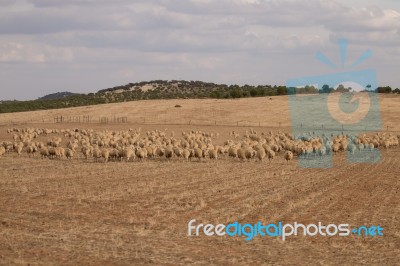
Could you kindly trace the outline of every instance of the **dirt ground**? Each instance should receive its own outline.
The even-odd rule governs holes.
[[[334,157],[334,167],[330,169],[300,169],[296,158],[287,164],[281,154],[272,162],[240,162],[230,158],[223,158],[217,161],[195,161],[187,163],[182,161],[148,160],[141,162],[122,162],[96,163],[75,157],[72,161],[30,158],[26,155],[7,154],[0,159],[0,264],[45,265],[77,265],[208,264],[336,265],[397,265],[400,260],[400,148],[382,150],[382,160],[376,164],[349,164],[344,152]],[[116,130],[142,127],[142,131],[157,129],[179,132],[191,130],[201,130],[220,133],[219,142],[229,138],[229,132],[235,130],[242,134],[248,127],[235,127],[236,120],[265,123],[255,129],[259,131],[290,131],[286,97],[232,100],[182,100],[137,102],[106,106],[83,107],[71,109],[0,115],[0,141],[13,139],[5,130],[11,127],[67,128],[86,128]],[[274,237],[256,237],[250,242],[241,237],[187,237],[188,222],[195,218],[197,223],[228,223],[238,221],[242,223],[270,222],[339,224],[347,223],[353,226],[378,225],[384,228],[384,237],[340,236],[327,237],[293,236],[284,241]],[[144,114],[162,120],[157,114],[164,109],[172,110],[169,119],[175,118],[183,125],[116,124],[48,124],[55,114],[102,116],[108,114],[127,115],[132,121]],[[400,131],[400,97],[381,97],[383,127]],[[187,118],[206,119],[207,106],[216,110],[211,118],[233,126],[207,126],[186,124]],[[177,112],[173,107],[178,102],[184,107]],[[268,113],[264,103],[275,109]]]

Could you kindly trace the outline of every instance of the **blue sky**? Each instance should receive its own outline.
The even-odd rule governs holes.
[[[349,0],[307,0],[303,1],[289,0],[156,0],[152,1],[104,0],[73,0],[67,1],[45,0],[0,0],[0,99],[34,99],[49,93],[61,91],[81,92],[86,93],[131,82],[159,79],[180,79],[232,84],[284,84],[288,78],[332,73],[353,69],[332,69],[315,60],[315,53],[320,50],[336,63],[341,62],[337,40],[344,38],[349,39],[348,66],[352,64],[363,52],[371,48],[374,56],[355,69],[371,68],[376,70],[379,84],[400,87],[398,75],[400,68],[400,1],[389,0],[373,1]]]

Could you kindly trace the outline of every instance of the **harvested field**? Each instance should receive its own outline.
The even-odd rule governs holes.
[[[159,158],[143,160],[99,162],[85,159],[79,150],[73,160],[29,157],[25,150],[20,156],[15,152],[5,153],[0,160],[0,264],[63,265],[92,265],[191,264],[261,264],[354,265],[358,264],[381,265],[396,265],[400,259],[400,155],[400,146],[392,146],[388,148],[379,147],[383,158],[376,164],[348,164],[344,150],[333,156],[335,167],[327,169],[299,169],[297,154],[292,161],[286,162],[280,150],[272,162],[253,159],[244,161],[224,155],[216,161],[209,158],[187,162],[183,160]],[[13,141],[13,132],[8,134],[6,129],[19,128],[59,129],[59,133],[38,136],[37,140],[45,142],[53,137],[62,137],[65,149],[69,140],[60,131],[67,129],[92,129],[97,132],[138,130],[142,132],[161,130],[170,136],[173,131],[177,138],[190,130],[214,133],[213,144],[222,145],[228,139],[233,139],[232,130],[241,135],[236,139],[240,141],[251,127],[258,132],[291,133],[287,97],[273,97],[232,100],[185,100],[145,101],[58,110],[0,115],[0,141]],[[292,236],[283,241],[276,237],[256,237],[250,242],[243,237],[187,236],[188,222],[195,218],[197,223],[227,224],[231,222],[251,223],[264,222],[339,224],[348,222],[351,226],[378,225],[384,228],[384,236],[368,237],[351,235],[346,237]],[[384,129],[394,137],[400,134],[400,97],[381,96],[381,109]],[[56,115],[72,116],[91,115],[95,117],[116,115],[127,116],[130,122],[126,124],[55,124],[47,122]],[[143,117],[154,118],[146,123],[141,122]],[[243,127],[234,124],[241,120]],[[173,108],[178,103],[183,108]]]

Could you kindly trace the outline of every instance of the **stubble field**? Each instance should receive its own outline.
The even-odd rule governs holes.
[[[25,153],[20,157],[15,153],[6,154],[0,160],[0,264],[63,265],[138,265],[151,263],[158,264],[233,264],[346,265],[365,264],[396,265],[400,260],[400,148],[382,149],[382,160],[376,164],[348,164],[344,151],[334,157],[334,167],[330,169],[300,169],[296,158],[287,164],[281,153],[271,163],[255,161],[243,162],[226,157],[220,159],[186,162],[175,159],[170,161],[158,159],[144,161],[97,163],[80,158],[56,160],[31,158]],[[213,142],[220,143],[230,138],[229,133],[234,130],[242,135],[250,126],[259,132],[278,131],[291,132],[287,98],[281,97],[233,100],[178,100],[134,102],[60,110],[0,115],[0,141],[11,141],[13,136],[5,131],[11,127],[59,128],[90,128],[96,130],[124,130],[139,128],[144,132],[157,129],[175,132],[178,137],[182,131],[197,130],[219,133]],[[275,237],[257,237],[247,242],[244,237],[187,237],[188,222],[195,218],[197,223],[227,224],[231,222],[254,223],[261,221],[265,224],[278,222],[307,224],[320,222],[324,224],[379,225],[384,228],[384,237],[365,237],[352,235],[348,237],[293,236],[284,241]],[[384,129],[396,135],[400,133],[400,98],[384,96],[380,99]],[[56,116],[128,116],[129,124],[58,124],[48,123]],[[174,108],[177,103],[182,108]]]

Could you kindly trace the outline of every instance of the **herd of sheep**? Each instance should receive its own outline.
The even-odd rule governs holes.
[[[167,130],[161,131],[157,130],[142,132],[140,128],[136,130],[131,129],[124,131],[105,131],[97,132],[93,130],[75,129],[58,130],[51,129],[26,128],[22,129],[15,128],[6,130],[8,134],[12,135],[12,141],[0,142],[0,158],[7,153],[16,153],[20,156],[26,154],[30,157],[38,156],[43,159],[82,158],[96,162],[123,161],[141,161],[147,159],[175,159],[190,161],[194,159],[201,160],[216,160],[220,158],[228,157],[243,161],[256,160],[260,161],[267,160],[271,161],[277,156],[282,156],[287,162],[296,157],[322,156],[345,151],[352,153],[372,151],[381,147],[386,149],[399,146],[400,135],[381,133],[369,135],[364,134],[356,136],[346,134],[317,136],[311,132],[297,137],[287,133],[278,132],[258,133],[254,129],[246,130],[242,135],[234,131],[230,132],[228,140],[221,141],[219,133],[214,133],[198,131],[182,132],[181,137],[176,137],[174,132],[167,134]],[[220,141],[220,145],[213,144],[216,139]]]

